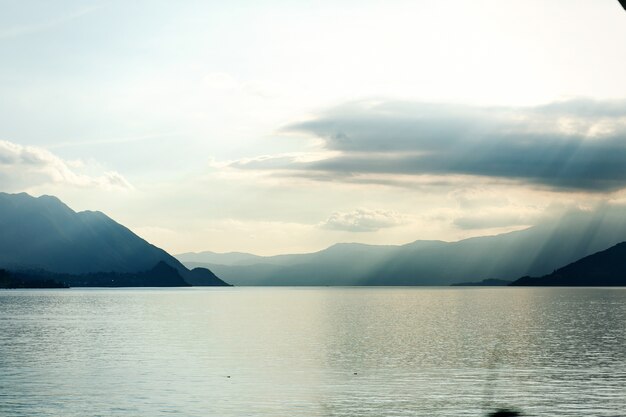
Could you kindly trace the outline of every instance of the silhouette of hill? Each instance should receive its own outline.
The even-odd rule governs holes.
[[[153,274],[151,285],[161,282],[169,287],[178,281],[180,285],[227,285],[206,268],[191,272],[176,259],[163,250],[149,243],[101,212],[93,211],[75,212],[57,198],[50,196],[33,197],[25,193],[15,194],[0,193],[0,267],[13,272],[26,271],[45,271],[49,273],[84,277],[84,279],[72,278],[70,285],[92,285],[86,279],[102,281],[99,274],[117,273],[119,282],[145,282],[142,272]],[[165,265],[174,270],[166,270]]]
[[[518,286],[626,286],[626,242],[622,242],[605,250],[585,257],[577,261],[560,268],[549,274],[535,278],[526,276],[517,280],[509,285]]]
[[[208,269],[203,267],[197,267],[188,271],[184,274],[184,278],[190,285],[195,286],[231,286],[219,278],[212,272]]]
[[[224,279],[236,285],[449,285],[461,282],[476,282],[486,279],[515,280],[522,276],[542,276],[561,266],[626,240],[626,225],[623,207],[613,206],[594,212],[572,212],[555,221],[547,222],[525,230],[492,236],[478,237],[454,242],[432,241],[420,241],[398,246],[380,246],[349,243],[334,245],[316,253],[283,255],[267,257],[245,254],[232,255],[211,253],[210,257],[203,258],[203,254],[196,254],[193,261],[188,261],[189,257],[180,255],[183,262],[190,267],[204,266],[209,268]]]

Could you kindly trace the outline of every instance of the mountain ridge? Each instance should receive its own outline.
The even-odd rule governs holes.
[[[622,221],[625,209],[620,206],[602,208],[598,212],[573,211],[556,220],[547,221],[526,229],[492,236],[480,236],[453,242],[417,240],[403,245],[382,246],[358,244],[336,244],[317,252],[305,254],[278,255],[270,257],[253,256],[246,261],[235,264],[227,262],[220,263],[219,254],[214,254],[212,263],[194,262],[181,259],[188,267],[206,266],[228,281],[236,285],[449,285],[461,282],[479,282],[486,279],[513,281],[522,276],[541,276],[578,259],[626,240],[626,224]]]
[[[26,193],[11,194],[0,192],[0,268],[14,271],[41,270],[53,274],[63,274],[75,276],[89,274],[115,273],[120,274],[141,274],[147,271],[151,271],[162,262],[170,266],[187,282],[192,285],[220,285],[226,284],[206,268],[194,272],[190,271],[175,258],[162,249],[148,242],[100,211],[84,211],[76,212],[55,196],[44,195],[39,197],[33,197]]]
[[[621,242],[611,247],[587,256],[557,269],[551,273],[540,277],[532,277],[526,276],[519,279],[510,284],[512,286],[626,286],[626,242]]]

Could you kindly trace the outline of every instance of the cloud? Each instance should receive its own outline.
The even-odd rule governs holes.
[[[433,177],[466,176],[519,182],[560,191],[578,190],[592,192],[610,192],[626,187],[626,101],[569,100],[536,107],[476,107],[440,104],[368,101],[351,103],[331,109],[308,121],[289,125],[285,131],[304,133],[322,140],[324,149],[330,153],[326,158],[309,161],[281,156],[236,162],[230,166],[241,169],[287,171],[296,176],[350,181],[355,178],[392,176]]]
[[[384,228],[393,227],[405,223],[405,219],[403,215],[393,211],[379,210],[375,210],[364,208],[360,208],[350,212],[334,212],[330,217],[320,224],[320,227],[327,229],[355,232],[374,232]]]
[[[87,167],[80,161],[65,161],[47,150],[39,147],[19,145],[8,141],[0,140],[0,186],[4,189],[14,189],[21,190],[25,188],[47,184],[62,184],[79,187],[96,187],[108,190],[113,189],[133,189],[132,185],[120,174],[114,171],[105,172],[97,176],[91,176],[78,171]]]

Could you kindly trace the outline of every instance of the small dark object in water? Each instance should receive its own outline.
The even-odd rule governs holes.
[[[353,375],[357,375],[357,372],[354,372]]]
[[[227,378],[231,378],[230,374],[229,376],[228,374]]]
[[[499,410],[488,415],[490,416],[487,417],[518,417],[522,415],[519,412],[511,410],[503,409],[504,410]]]

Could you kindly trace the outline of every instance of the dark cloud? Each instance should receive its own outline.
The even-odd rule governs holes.
[[[416,104],[400,102],[354,103],[330,110],[313,120],[288,126],[288,130],[302,132],[322,138],[326,149],[336,151],[334,156],[311,162],[304,162],[288,157],[266,158],[232,164],[239,168],[295,171],[313,176],[339,179],[365,175],[466,175],[519,181],[561,190],[612,191],[626,187],[626,101],[609,101],[574,100],[529,108],[479,108],[434,104]]]

